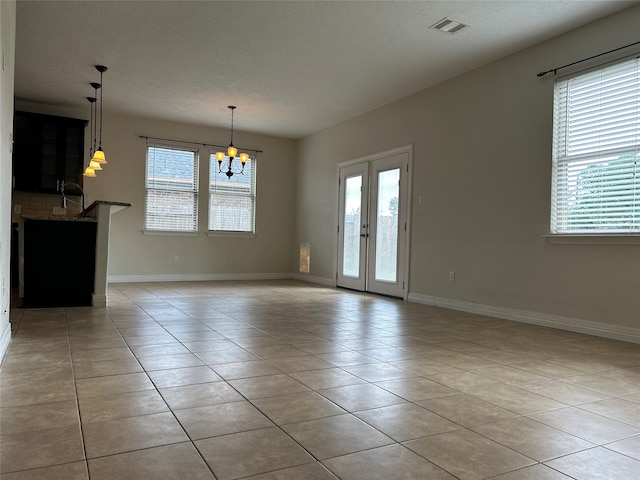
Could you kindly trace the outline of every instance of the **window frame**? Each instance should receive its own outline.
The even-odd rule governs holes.
[[[549,234],[544,236],[552,243],[638,244],[640,239],[640,178],[635,174],[640,172],[640,128],[633,129],[633,119],[640,119],[640,108],[637,103],[640,98],[640,61],[635,54],[589,69],[558,78],[554,84],[552,174]],[[579,112],[579,102],[572,96],[574,86],[598,74],[605,75],[615,69],[621,70],[626,66],[630,70],[630,80],[625,92],[636,102],[624,107],[631,119],[632,128],[625,132],[621,122],[615,119],[616,134],[626,134],[629,140],[617,144],[612,135],[600,135],[604,122],[611,121],[613,107],[600,107],[583,96],[587,108]],[[593,203],[594,196],[601,197],[606,188],[618,187],[619,180],[611,180],[612,173],[607,168],[620,168],[619,163],[632,162],[622,167],[624,183],[619,193],[602,201],[600,197]],[[620,201],[624,208],[630,208],[629,229],[619,215],[605,216],[605,227],[589,226],[597,221],[599,215],[607,214]],[[604,81],[596,79],[587,85],[594,87],[600,96],[604,92],[606,101],[628,98],[612,95],[611,78]],[[590,166],[600,170],[597,180],[606,184],[597,186],[589,193],[589,185],[580,187],[579,182],[587,182],[593,179],[584,176]],[[582,220],[571,219],[571,209],[579,206],[582,195]],[[584,140],[598,140],[598,147],[589,147]],[[594,208],[595,212],[584,213],[585,208]],[[587,118],[585,111],[596,116]],[[630,191],[631,201],[624,197]],[[580,136],[584,130],[589,134]],[[632,158],[625,159],[624,154]],[[631,176],[627,183],[627,175]],[[573,173],[567,173],[573,168]]]
[[[198,235],[199,229],[199,203],[200,199],[199,192],[200,164],[199,159],[200,149],[194,146],[170,143],[168,142],[148,141],[146,145],[145,172],[145,192],[144,215],[144,224],[143,231],[145,234],[160,235],[172,235],[193,236]],[[153,148],[189,152],[193,154],[193,180],[191,189],[177,188],[170,188],[150,185],[149,170],[150,149]],[[188,192],[193,193],[193,228],[184,229],[176,228],[154,228],[149,226],[149,217],[150,213],[149,194],[150,191],[178,194]],[[166,183],[171,186],[171,181]]]
[[[209,150],[209,157],[207,191],[207,236],[214,236],[256,237],[257,199],[257,155],[251,154],[248,161],[251,177],[249,184],[249,194],[235,193],[231,190],[226,194],[232,197],[236,196],[250,199],[251,207],[251,230],[228,230],[212,229],[211,221],[212,215],[212,198],[219,193],[215,191],[214,187],[216,174],[221,176],[225,175],[224,168],[221,174],[218,174],[218,163],[215,157],[215,151]],[[236,157],[234,160],[234,166],[239,166],[239,161]],[[225,155],[224,165],[228,162],[229,158]],[[234,168],[234,175],[243,175],[239,173]]]

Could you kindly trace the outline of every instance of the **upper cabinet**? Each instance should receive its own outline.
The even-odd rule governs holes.
[[[16,111],[14,119],[13,175],[15,189],[43,193],[54,193],[58,191],[62,182],[82,185],[84,160],[84,149],[85,127],[89,123],[85,120]]]

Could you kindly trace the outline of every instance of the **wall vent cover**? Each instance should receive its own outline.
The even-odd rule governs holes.
[[[459,21],[446,17],[429,27],[429,28],[443,32],[451,34],[457,33],[469,25]]]

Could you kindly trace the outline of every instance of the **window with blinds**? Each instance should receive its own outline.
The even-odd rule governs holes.
[[[209,195],[208,230],[214,232],[255,233],[255,208],[256,162],[255,158],[249,158],[245,165],[243,173],[236,173],[228,178],[224,169],[221,173],[213,152],[209,160]],[[227,164],[228,158],[222,163]]]
[[[152,231],[177,232],[196,232],[198,223],[197,209],[198,193],[198,151],[189,149],[155,145],[147,145],[146,177],[145,230]]]
[[[640,234],[640,59],[634,58],[616,64],[559,80],[555,84],[553,145],[553,164],[551,234]]]

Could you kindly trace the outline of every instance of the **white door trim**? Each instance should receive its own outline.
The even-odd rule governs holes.
[[[340,180],[340,169],[356,164],[366,162],[370,162],[391,156],[403,153],[408,153],[407,192],[407,206],[406,219],[407,227],[405,239],[405,249],[404,268],[401,269],[404,273],[402,280],[405,285],[403,299],[408,300],[410,269],[410,256],[411,252],[410,248],[412,209],[412,184],[413,156],[413,144],[408,144],[361,157],[338,163],[336,167],[336,198],[339,199],[340,193],[339,178]],[[334,285],[337,285],[337,280],[339,265],[338,235],[336,235],[334,240],[335,252],[334,271],[333,273]],[[339,225],[339,213],[340,206],[338,202],[335,214],[335,220],[336,232]]]

